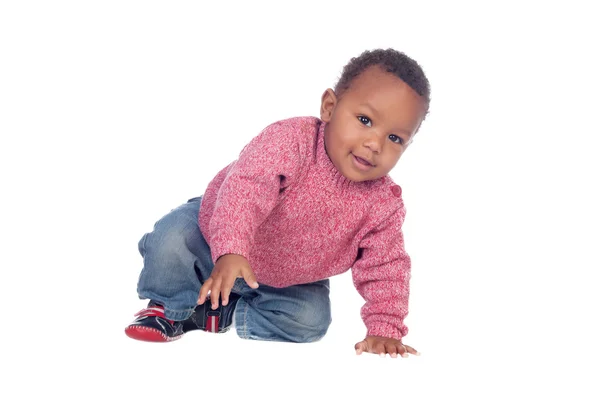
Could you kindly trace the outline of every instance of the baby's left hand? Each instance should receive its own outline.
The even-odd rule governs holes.
[[[404,358],[408,357],[408,353],[415,355],[421,355],[415,349],[409,346],[402,344],[401,340],[377,336],[368,336],[363,340],[355,345],[356,354],[360,355],[363,351],[378,354],[382,357],[386,357],[384,356],[389,353],[392,358],[396,358],[399,353]]]

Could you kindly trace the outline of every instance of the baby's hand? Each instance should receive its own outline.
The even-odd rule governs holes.
[[[246,258],[240,255],[231,254],[227,254],[220,257],[217,261],[210,276],[201,287],[198,300],[198,304],[204,304],[209,291],[213,310],[218,308],[219,296],[221,294],[223,307],[228,304],[230,294],[237,277],[243,277],[246,282],[251,288],[255,289],[259,286],[256,278]]]
[[[364,351],[380,355],[381,357],[385,357],[385,354],[390,354],[391,358],[396,358],[398,353],[404,358],[408,357],[408,353],[415,355],[421,355],[415,349],[409,346],[402,344],[401,340],[377,336],[368,336],[363,340],[355,345],[356,354],[359,355]]]

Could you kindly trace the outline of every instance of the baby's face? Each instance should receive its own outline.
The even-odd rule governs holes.
[[[375,65],[366,70],[352,81],[349,88],[338,99],[330,88],[322,96],[321,119],[328,124],[325,129],[325,144],[327,153],[333,164],[345,178],[357,182],[378,179],[388,174],[396,164],[416,133],[425,115],[425,105],[420,96],[399,78]]]

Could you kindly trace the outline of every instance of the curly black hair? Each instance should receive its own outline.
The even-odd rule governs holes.
[[[403,53],[391,48],[385,49],[378,49],[370,51],[364,51],[360,56],[352,58],[344,67],[342,74],[335,86],[334,91],[338,97],[342,96],[345,91],[350,87],[352,80],[358,76],[369,67],[377,65],[401,79],[423,98],[425,105],[426,115],[429,109],[430,99],[430,84],[424,72],[418,63]]]

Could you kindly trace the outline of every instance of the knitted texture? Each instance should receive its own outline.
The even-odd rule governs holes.
[[[367,334],[400,339],[408,333],[403,321],[407,314],[411,261],[405,250],[402,229],[405,213],[400,187],[388,176],[373,181],[353,182],[341,175],[328,157],[324,143],[324,123],[315,117],[298,117],[277,122],[267,127],[242,150],[238,159],[219,172],[209,184],[204,194],[199,215],[199,226],[211,249],[213,261],[226,254],[239,254],[247,259],[260,283],[275,287],[284,287],[317,281],[352,270],[353,283],[366,302],[361,310],[361,316],[367,328]]]

